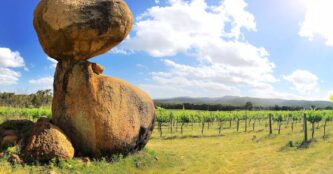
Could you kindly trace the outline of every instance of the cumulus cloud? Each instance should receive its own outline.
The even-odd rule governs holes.
[[[8,48],[0,48],[0,85],[9,85],[16,84],[20,77],[21,76],[19,72],[15,71],[14,68],[22,68],[26,69],[24,59],[23,59],[18,51],[13,51]]]
[[[238,38],[242,37],[241,32],[241,28],[243,28],[254,31],[256,30],[256,26],[254,16],[245,10],[247,4],[242,0],[228,0],[221,2],[219,6],[208,6],[204,0],[194,0],[190,1],[176,0],[169,0],[169,6],[164,7],[156,6],[149,9],[137,18],[138,22],[134,25],[135,36],[126,41],[131,49],[145,51],[155,57],[172,56],[180,52],[186,52],[192,49],[198,50],[202,46],[209,44],[217,38]],[[228,23],[231,27],[230,31],[225,31],[225,27]]]
[[[308,38],[310,41],[314,39],[315,36],[319,36],[323,38],[326,42],[327,45],[332,46],[333,46],[333,32],[332,34],[333,27],[333,23],[331,19],[331,16],[333,16],[333,1],[329,0],[307,0],[306,3],[307,7],[305,15],[304,20],[301,25],[300,32],[299,30],[299,35],[303,37]]]
[[[123,55],[129,55],[133,53],[133,51],[132,50],[128,50],[124,49],[120,46],[116,47],[110,50],[109,53]]]
[[[318,77],[314,74],[308,71],[304,70],[295,70],[294,72],[289,75],[283,77],[284,79],[288,81],[293,85],[293,89],[297,91],[301,94],[304,95],[314,93],[319,91],[318,82]]]
[[[53,77],[49,76],[48,77],[44,77],[42,78],[29,80],[29,84],[35,85],[38,86],[39,89],[53,89]]]
[[[189,95],[194,96],[209,96],[213,97],[227,95],[242,95],[242,90],[249,91],[253,90],[262,91],[269,89],[274,90],[272,83],[279,81],[273,76],[274,63],[269,60],[269,53],[265,48],[256,46],[248,42],[242,32],[242,30],[257,31],[254,15],[246,10],[247,4],[244,0],[228,0],[222,1],[217,5],[210,5],[204,0],[194,0],[190,1],[180,0],[169,0],[166,6],[155,6],[146,10],[144,13],[137,18],[137,22],[134,27],[134,33],[130,38],[126,40],[123,46],[128,49],[134,51],[142,51],[148,53],[150,56],[168,58],[163,61],[168,70],[164,71],[151,73],[153,83],[147,84],[141,84],[140,86],[149,92],[155,97],[163,97],[164,93],[168,97]],[[194,58],[191,64],[178,63],[172,60],[171,57],[179,54],[183,54]]]
[[[8,48],[0,48],[0,66],[2,67],[13,68],[24,67],[25,65],[24,60],[20,55],[20,53],[16,51],[12,51]]]
[[[6,68],[0,67],[0,85],[9,85],[16,84],[19,79],[20,75],[20,73],[12,70],[8,68]]]

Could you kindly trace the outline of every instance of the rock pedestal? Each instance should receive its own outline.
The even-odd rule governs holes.
[[[153,129],[155,114],[154,105],[149,96],[138,88],[122,80],[101,75],[95,72],[93,67],[96,65],[87,61],[69,62],[60,61],[57,66],[54,84],[54,96],[52,109],[53,117],[53,122],[61,128],[71,139],[76,151],[81,154],[95,157],[108,156],[117,153],[121,153],[125,154],[139,150],[146,144]]]

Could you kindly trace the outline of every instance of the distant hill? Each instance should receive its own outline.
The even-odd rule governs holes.
[[[251,102],[254,106],[271,107],[276,106],[274,105],[282,106],[297,107],[301,107],[308,108],[314,105],[315,106],[319,108],[332,107],[333,107],[332,103],[328,101],[318,101],[296,100],[274,99],[255,98],[249,97],[248,97],[226,96],[225,97],[213,98],[197,98],[185,97],[181,97],[166,99],[157,99],[153,101],[158,104],[180,104],[184,103],[199,104],[220,104],[225,105],[240,106],[244,106],[247,102]]]

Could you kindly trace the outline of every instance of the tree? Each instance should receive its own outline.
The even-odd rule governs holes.
[[[32,101],[31,101],[33,106],[36,108],[38,108],[42,106],[42,102],[41,98],[37,95],[33,94],[32,97]]]
[[[40,106],[46,105],[50,103],[52,98],[52,94],[51,90],[47,89],[49,90],[40,90],[38,91],[34,94],[32,94],[32,101],[31,101],[33,106],[37,108],[42,107]]]
[[[252,110],[253,108],[253,106],[252,102],[246,102],[245,106],[243,107],[247,110]]]
[[[23,108],[34,107],[47,106],[51,105],[52,99],[52,92],[49,88],[48,90],[42,90],[35,92],[37,93],[29,94],[25,94],[5,93],[0,93],[0,106],[19,107],[25,107]]]

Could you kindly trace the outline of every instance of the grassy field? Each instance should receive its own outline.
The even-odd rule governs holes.
[[[93,161],[89,164],[84,162],[80,159],[75,159],[67,162],[63,161],[58,164],[53,163],[44,166],[26,165],[25,167],[17,166],[12,166],[2,158],[0,164],[0,173],[48,173],[52,171],[59,173],[167,173],[261,173],[332,173],[333,169],[333,136],[322,139],[322,128],[316,129],[315,138],[306,149],[298,147],[302,141],[302,124],[297,124],[293,134],[290,129],[283,126],[279,136],[275,130],[273,135],[268,135],[268,129],[263,125],[256,127],[257,131],[253,131],[243,132],[243,127],[240,128],[240,132],[236,132],[234,127],[228,128],[223,130],[221,135],[217,135],[218,129],[216,124],[211,125],[209,130],[205,130],[204,136],[201,136],[200,124],[194,126],[193,132],[191,126],[185,126],[184,133],[182,137],[178,130],[171,136],[166,129],[164,135],[161,139],[156,129],[145,150],[125,158],[121,157],[115,158],[112,163],[105,160],[99,161]],[[333,124],[329,123],[328,128],[333,130]],[[333,131],[329,131],[329,134],[333,135]],[[288,143],[292,141],[293,147]]]

